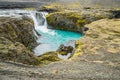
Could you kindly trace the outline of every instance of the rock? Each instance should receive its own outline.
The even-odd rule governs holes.
[[[19,18],[9,18],[9,17],[7,18],[3,17],[5,18],[0,18],[0,60],[2,60],[13,61],[22,63],[26,64],[30,64],[35,65],[39,64],[39,62],[36,56],[34,56],[32,52],[31,53],[31,49],[36,45],[35,37],[33,31],[34,27],[33,26],[33,21],[31,19],[24,17],[17,19]]]
[[[64,46],[62,43],[57,51],[58,53],[59,51],[59,54],[63,55],[67,55],[69,53],[73,53],[74,48],[71,46]]]
[[[33,32],[34,28],[33,21],[31,19],[24,17],[23,17],[19,19],[17,18],[0,18],[0,34],[1,36],[0,37],[4,37],[8,39],[13,42],[19,42],[23,44],[28,48],[31,49],[35,47],[37,43],[36,44],[35,36]],[[3,22],[4,21],[6,22]]]
[[[30,19],[26,17],[16,18],[7,18],[4,17],[0,18],[0,36],[1,34],[0,39],[0,60],[7,61],[12,61],[26,64],[33,65],[42,65],[47,64],[51,62],[59,61],[61,59],[59,59],[57,54],[59,53],[57,52],[48,52],[38,57],[36,56],[32,53],[32,47],[33,49],[35,45],[36,46],[37,42],[36,44],[35,36],[33,30],[34,30],[33,21]],[[4,21],[6,22],[3,22]]]
[[[83,31],[84,25],[100,19],[106,18],[110,18],[113,17],[111,13],[109,12],[101,11],[93,10],[95,11],[90,10],[92,11],[87,11],[83,10],[80,12],[70,12],[68,11],[51,13],[46,16],[48,24],[51,26],[47,28],[58,29],[72,31],[83,33]]]
[[[41,66],[42,65],[49,64],[49,63],[59,61],[62,59],[58,58],[58,54],[60,53],[57,52],[47,52],[42,55],[38,56],[38,58]]]
[[[120,10],[111,10],[109,11],[113,14],[113,18],[120,18]]]
[[[21,63],[28,64],[37,65],[38,64],[38,60],[37,57],[34,56],[32,52],[25,47],[22,43],[18,42],[13,42],[5,38],[1,37],[0,38],[0,60],[4,60],[7,61],[5,60],[9,61],[20,62]]]
[[[76,13],[72,12],[67,13],[65,12],[66,13],[62,12],[55,12],[57,13],[52,13],[50,14],[46,17],[49,25],[52,26],[49,28],[57,29],[66,30],[78,32],[82,32],[82,28],[86,22],[86,20],[81,17],[80,13]]]

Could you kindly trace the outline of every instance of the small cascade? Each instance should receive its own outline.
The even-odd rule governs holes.
[[[45,12],[36,12],[34,16],[35,20],[34,21],[36,25],[35,28],[36,30],[42,32],[41,34],[44,33],[51,34],[49,35],[54,35],[55,33],[53,32],[55,31],[47,28],[48,26],[46,18],[46,15],[49,13]]]

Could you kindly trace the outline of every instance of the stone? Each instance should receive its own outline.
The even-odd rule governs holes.
[[[58,56],[59,53],[57,52],[47,52],[42,55],[38,56],[38,59],[40,63],[39,65],[44,65],[48,64],[52,62],[60,61],[61,60]]]
[[[19,18],[1,17],[0,20],[0,60],[8,61],[12,61],[26,64],[35,65],[39,64],[39,62],[36,56],[34,56],[32,52],[31,52],[34,47],[37,43],[36,44],[35,36],[33,32],[34,26],[33,27],[33,22],[30,18],[24,17],[17,19]]]
[[[63,11],[59,12],[60,11],[52,13],[51,13],[46,16],[46,17],[48,24],[50,27],[47,28],[50,28],[55,29],[66,30],[70,31],[79,32],[84,34],[83,28],[84,29],[86,28],[84,28],[86,23],[87,24],[88,24],[94,21],[106,18],[112,18],[114,17],[113,14],[108,11],[109,12],[105,11],[100,11],[94,10],[88,11],[82,10],[84,11],[79,12],[81,11],[76,12],[72,12],[71,10],[71,12],[67,11],[61,12]]]
[[[67,55],[69,53],[73,53],[74,48],[71,46],[64,46],[62,43],[57,51],[58,53],[59,51],[59,54],[63,55]]]
[[[20,42],[30,49],[34,48],[35,47],[37,43],[36,44],[35,36],[33,32],[34,28],[34,25],[32,24],[34,24],[32,20],[26,17],[23,17],[19,19],[17,18],[0,18],[0,33],[1,37],[4,37],[12,41],[13,42]],[[6,21],[4,23],[1,21]]]

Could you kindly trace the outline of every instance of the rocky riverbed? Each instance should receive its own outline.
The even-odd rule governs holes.
[[[64,7],[53,5],[51,8],[51,4],[46,6],[42,6],[42,7],[38,9],[41,11],[48,11],[50,12],[48,16],[46,16],[47,18],[48,24],[52,27],[47,28],[68,30],[82,33],[83,37],[75,42],[75,48],[74,53],[71,57],[70,59],[64,60],[59,59],[57,55],[69,52],[69,50],[63,49],[60,48],[58,51],[54,52],[48,52],[40,56],[35,56],[33,52],[31,50],[37,45],[35,40],[36,38],[33,32],[34,28],[34,25],[33,20],[27,17],[22,17],[18,18],[12,17],[0,17],[0,80],[81,80],[120,80],[120,26],[120,10],[118,9],[102,9],[87,7],[85,7],[81,9],[69,9],[68,6],[63,8]],[[70,49],[72,49],[71,46]],[[54,61],[59,61],[57,62]],[[49,64],[47,65],[44,64]]]

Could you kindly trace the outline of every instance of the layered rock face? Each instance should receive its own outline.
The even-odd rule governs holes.
[[[30,19],[25,17],[17,18],[12,18],[6,17],[8,18],[2,17],[0,19],[0,59],[3,60],[12,60],[12,61],[24,63],[29,64],[38,64],[38,60],[37,59],[33,54],[31,51],[31,50],[36,44],[35,37],[33,31],[34,30],[33,21]]]

